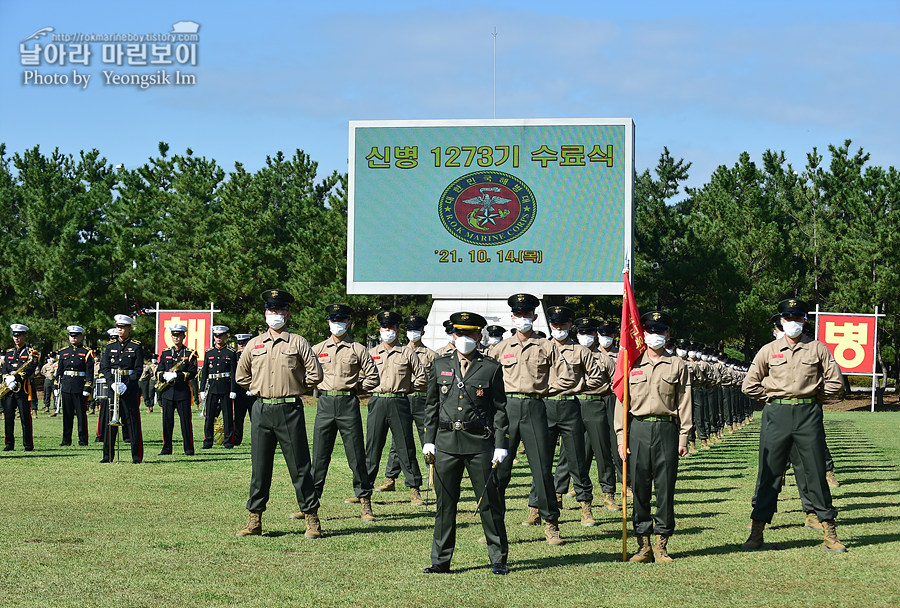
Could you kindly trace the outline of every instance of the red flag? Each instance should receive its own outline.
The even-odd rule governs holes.
[[[640,321],[640,314],[637,307],[630,282],[628,270],[624,274],[624,291],[621,322],[620,327],[620,343],[616,369],[613,380],[613,390],[620,402],[624,400],[623,394],[624,380],[628,375],[636,360],[646,349],[643,336],[643,328]]]

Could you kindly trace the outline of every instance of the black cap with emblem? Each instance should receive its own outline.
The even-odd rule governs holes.
[[[536,297],[529,294],[522,293],[513,295],[508,298],[508,304],[513,312],[524,312],[533,311],[540,306],[540,300]]]
[[[287,291],[276,289],[271,289],[263,292],[261,296],[264,302],[266,308],[273,308],[277,309],[286,308],[294,301],[294,296]]]
[[[456,330],[471,331],[480,330],[488,324],[484,317],[475,313],[467,312],[457,312],[450,315],[450,322]]]
[[[641,324],[645,330],[654,332],[659,331],[668,331],[672,324],[672,319],[668,314],[660,311],[650,311],[641,316]]]
[[[596,332],[602,323],[599,319],[590,317],[581,317],[574,320],[574,324],[576,327],[578,332],[583,333],[589,333]]]
[[[336,321],[349,320],[353,314],[353,310],[350,306],[343,304],[331,304],[325,307],[325,311],[327,315],[327,319]]]
[[[453,326],[450,320],[448,319],[449,320],[445,320],[442,324],[445,329],[446,334],[452,334],[453,332]]]
[[[501,326],[497,325],[490,325],[485,328],[489,337],[502,337],[506,329]]]
[[[376,317],[381,327],[388,327],[396,325],[399,325],[403,318],[400,314],[392,311],[383,311],[378,313],[377,317]]]
[[[616,337],[618,333],[618,325],[614,321],[606,320],[602,320],[598,328],[598,332],[600,335]]]
[[[792,299],[786,299],[779,303],[778,307],[778,311],[782,317],[805,317],[810,309],[809,305],[805,302],[801,300],[790,298]]]
[[[405,329],[409,330],[420,331],[424,329],[425,325],[427,325],[427,318],[421,315],[415,314],[405,317]]]
[[[563,306],[552,306],[546,310],[548,321],[552,323],[566,323],[571,322],[574,316],[574,312],[570,308]]]

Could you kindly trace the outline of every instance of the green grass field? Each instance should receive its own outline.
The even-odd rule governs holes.
[[[233,533],[245,524],[250,465],[250,448],[197,450],[197,456],[156,457],[161,445],[161,415],[142,413],[146,460],[135,466],[124,448],[126,464],[100,465],[100,446],[60,448],[61,419],[42,416],[35,421],[36,451],[21,452],[20,426],[16,423],[17,451],[0,454],[0,606],[59,606],[174,607],[187,606],[641,606],[900,606],[900,442],[897,438],[900,413],[827,412],[826,429],[842,486],[834,490],[839,536],[850,547],[847,554],[825,554],[820,533],[804,529],[796,488],[791,477],[766,540],[780,548],[753,553],[741,552],[755,478],[759,418],[709,451],[682,460],[678,481],[677,530],[669,545],[673,564],[621,564],[621,516],[595,508],[598,527],[581,528],[575,499],[567,499],[560,525],[565,546],[548,547],[539,528],[519,526],[526,513],[527,464],[516,465],[508,495],[509,577],[491,576],[486,549],[475,541],[482,534],[479,520],[470,516],[476,497],[465,492],[459,519],[458,542],[450,575],[430,576],[420,573],[429,562],[434,505],[412,507],[407,492],[375,494],[376,523],[361,522],[358,506],[342,502],[353,493],[342,446],[338,443],[321,509],[325,536],[319,540],[305,540],[303,524],[287,518],[297,507],[285,465],[279,454],[262,537],[236,538]],[[202,419],[194,417],[195,437],[202,438]],[[310,428],[316,410],[307,407]]]

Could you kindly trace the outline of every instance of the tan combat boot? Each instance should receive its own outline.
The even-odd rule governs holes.
[[[616,512],[621,512],[621,506],[615,502],[615,495],[612,493],[604,493],[604,508],[609,511]]]
[[[764,540],[764,530],[767,522],[752,520],[751,525],[751,532],[746,542],[741,547],[742,550],[747,551],[755,551],[763,548]]]
[[[806,514],[805,524],[805,528],[809,529],[818,530],[825,530],[817,515],[815,512],[810,512]]]
[[[312,539],[320,538],[322,535],[321,523],[317,513],[319,509],[314,509],[305,513],[306,529],[304,537]]]
[[[650,563],[654,561],[654,555],[651,546],[649,534],[637,535],[638,551],[629,558],[629,562],[642,563]]]
[[[839,487],[840,485],[839,481],[836,478],[835,474],[833,470],[829,471],[826,471],[826,481],[830,487]]]
[[[847,551],[846,547],[838,538],[836,534],[836,525],[834,519],[830,520],[825,520],[821,522],[824,530],[824,536],[823,549],[828,552],[845,552]]]
[[[584,527],[592,527],[596,525],[596,522],[593,516],[592,511],[592,506],[590,502],[586,501],[580,502],[581,506],[581,525]]]
[[[384,483],[374,488],[375,491],[382,492],[392,492],[396,489],[395,485],[396,479],[387,477]]]
[[[411,505],[423,505],[425,504],[420,493],[419,487],[411,487]]]
[[[701,449],[707,450],[711,447],[709,443],[708,439],[702,439],[701,442]]]
[[[289,514],[289,518],[295,520],[300,520],[305,519],[305,514],[302,510]]]
[[[249,520],[247,525],[236,533],[236,536],[262,535],[261,524],[261,512],[251,512],[249,514]]]
[[[359,504],[362,500],[358,497],[354,496],[344,500],[345,504]]]
[[[375,520],[374,512],[372,508],[371,499],[366,497],[360,499],[361,505],[361,517],[362,521],[370,522]]]
[[[574,498],[576,497],[576,491],[573,489],[566,494],[567,497]]]
[[[696,442],[691,442],[688,447],[689,449],[689,455],[694,455],[698,453],[698,450],[696,446]]]
[[[545,534],[548,544],[554,546],[558,546],[564,544],[564,542],[561,538],[559,529],[558,520],[547,520],[545,526]]]
[[[528,515],[521,525],[526,526],[533,526],[540,525],[541,519],[540,513],[538,508],[533,507],[529,507],[529,511]]]
[[[652,551],[655,561],[659,563],[667,563],[675,561],[667,554],[667,542],[670,536],[658,535],[656,544],[653,547]]]
[[[558,508],[561,511],[563,508],[563,494],[557,493],[556,496]]]

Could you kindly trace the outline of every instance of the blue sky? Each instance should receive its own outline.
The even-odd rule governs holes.
[[[167,141],[175,153],[189,148],[231,170],[236,161],[253,171],[275,152],[302,149],[320,164],[320,174],[347,170],[348,121],[370,119],[428,119],[491,118],[493,114],[493,32],[497,28],[497,118],[632,117],[636,126],[636,164],[639,171],[654,166],[663,147],[693,163],[689,185],[701,186],[718,164],[732,165],[744,150],[756,161],[765,149],[784,150],[796,169],[804,167],[807,152],[851,139],[871,154],[871,164],[900,167],[900,2],[875,0],[852,5],[846,2],[601,2],[361,2],[61,2],[0,0],[0,78],[3,94],[0,137],[11,154],[39,144],[46,152],[58,147],[68,154],[96,147],[112,162],[134,167],[157,153],[157,141]],[[39,28],[50,26],[58,33],[133,34],[170,31],[176,21],[200,23],[197,66],[167,66],[196,76],[196,85],[140,88],[104,84],[103,68],[130,74],[155,70],[101,65],[99,42],[89,66],[20,65],[19,43]],[[88,86],[23,84],[25,69],[36,69],[43,75],[78,71],[92,75]]]

